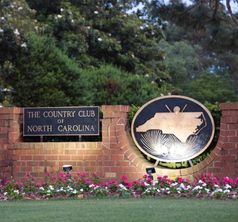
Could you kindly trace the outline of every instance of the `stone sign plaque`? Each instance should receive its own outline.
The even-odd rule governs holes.
[[[90,107],[92,106],[86,107],[51,107],[43,108],[45,107],[39,108],[24,108],[23,117],[23,136],[58,136],[63,135],[61,136],[68,135],[99,135],[99,107]]]
[[[184,96],[163,96],[150,101],[140,108],[133,119],[131,130],[133,139],[139,149],[148,156],[159,161],[170,162],[179,162],[189,160],[199,155],[208,147],[212,140],[214,135],[214,121],[209,111],[202,104],[195,100]]]

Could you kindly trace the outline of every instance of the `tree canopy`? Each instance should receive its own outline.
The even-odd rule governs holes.
[[[6,105],[31,106],[97,105],[106,104],[130,104],[141,105],[149,99],[164,94],[179,94],[191,96],[205,102],[213,103],[237,100],[238,70],[238,34],[237,15],[230,6],[230,0],[224,6],[220,0],[204,1],[193,1],[188,5],[179,0],[171,1],[167,4],[157,0],[147,1],[132,0],[128,1],[120,0],[85,0],[81,1],[69,0],[0,0],[0,102]]]

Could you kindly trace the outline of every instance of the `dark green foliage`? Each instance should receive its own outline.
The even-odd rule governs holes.
[[[80,99],[83,93],[82,90],[83,80],[79,81],[81,72],[76,63],[71,60],[60,50],[56,47],[53,40],[46,37],[41,37],[33,34],[29,36],[27,43],[28,48],[26,52],[22,52],[21,56],[16,63],[14,73],[5,77],[7,83],[13,86],[15,90],[14,102],[16,105],[27,106],[59,106],[80,104]]]
[[[88,90],[84,93],[84,100],[89,104],[99,105],[102,104],[137,104],[142,104],[146,101],[153,98],[153,97],[158,96],[161,91],[152,83],[144,77],[138,75],[134,75],[125,72],[110,65],[100,67],[99,69],[83,70],[82,75],[83,79],[87,82],[87,86]]]
[[[226,76],[221,76],[219,75],[206,73],[198,77],[198,78],[191,82],[191,83],[187,88],[187,94],[191,96],[199,101],[203,103],[208,102],[215,104],[217,101],[222,102],[231,101],[235,101],[237,98],[233,89],[232,90],[230,79]]]
[[[60,12],[60,4],[62,0],[26,0],[26,1],[32,9],[36,10],[37,12],[38,18],[43,19],[45,17],[50,14],[56,14]]]
[[[139,0],[105,0],[101,1],[89,0],[78,1],[72,0],[12,0],[0,0],[0,87],[15,92],[6,96],[1,94],[1,103],[23,106],[38,106],[110,104],[130,104],[141,105],[149,99],[164,94],[184,94],[211,103],[232,100],[236,100],[238,74],[237,63],[238,36],[237,26],[234,26],[233,20],[221,6],[215,13],[211,10],[211,6],[204,1],[194,1],[191,5],[187,6],[179,1],[172,1],[165,6],[160,0],[147,1]],[[127,12],[142,2],[146,8],[139,7],[136,13]],[[218,84],[214,85],[217,80]],[[203,84],[203,88],[199,88]]]
[[[164,32],[167,40],[164,45],[165,53],[165,62],[167,70],[172,79],[171,83],[181,89],[177,92],[196,98],[202,102],[208,101],[211,103],[237,100],[237,69],[238,29],[233,19],[225,9],[225,7],[221,1],[193,1],[189,6],[181,1],[170,1],[168,5],[159,0],[154,0],[146,4],[146,11],[152,21],[159,21],[164,28]],[[228,0],[226,4],[231,3]]]

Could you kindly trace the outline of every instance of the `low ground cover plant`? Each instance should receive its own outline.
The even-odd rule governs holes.
[[[238,199],[238,177],[236,178],[225,177],[220,179],[212,175],[204,175],[192,181],[179,177],[175,179],[171,179],[166,176],[159,176],[155,179],[152,179],[149,175],[145,175],[140,179],[133,181],[128,180],[127,176],[123,176],[118,180],[110,180],[106,181],[100,178],[95,174],[90,175],[86,173],[78,172],[75,176],[68,173],[60,172],[59,174],[55,175],[46,174],[44,181],[39,182],[27,172],[26,176],[22,180],[17,181],[12,178],[10,180],[2,179],[0,181],[0,201],[23,199],[47,199],[86,198],[121,197],[129,197],[138,198],[147,196],[162,197],[185,197],[206,198],[229,199]]]

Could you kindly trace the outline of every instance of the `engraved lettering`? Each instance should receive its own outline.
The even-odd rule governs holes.
[[[38,133],[43,132],[41,133],[46,132],[52,132],[53,130],[53,126],[51,125],[31,125],[27,126],[27,132],[33,132]]]

